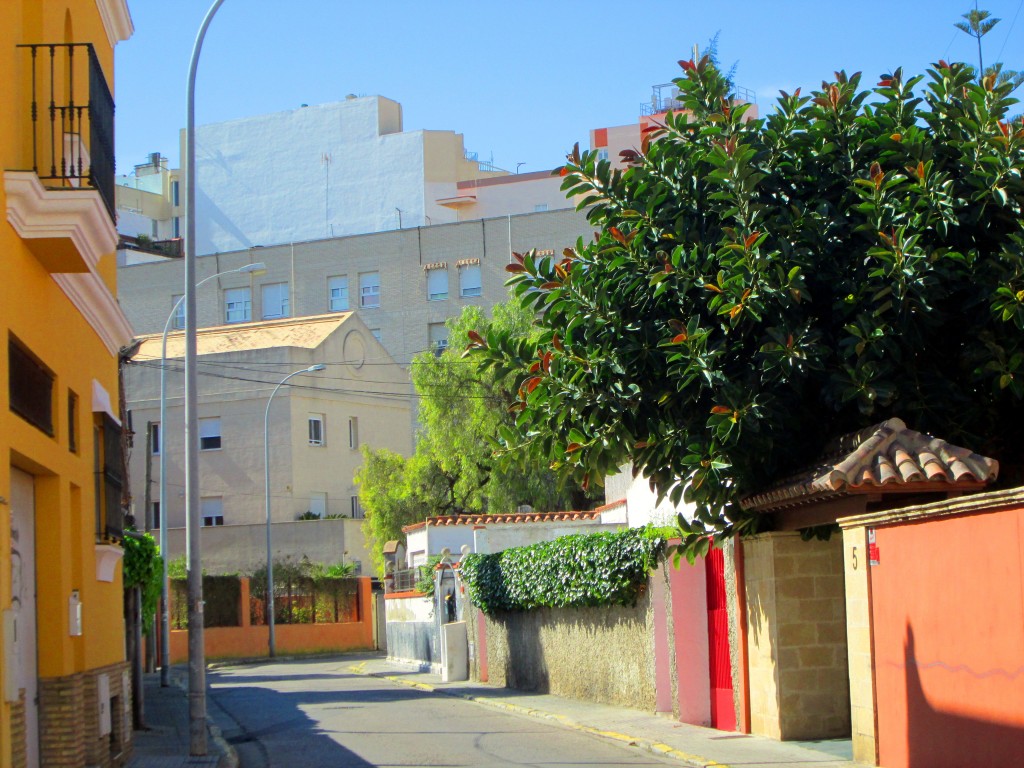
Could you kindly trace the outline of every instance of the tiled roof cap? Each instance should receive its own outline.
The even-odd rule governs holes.
[[[442,526],[461,525],[484,526],[493,524],[530,523],[600,520],[600,510],[590,511],[532,512],[519,512],[492,514],[476,514],[450,515],[430,517],[424,523],[416,524],[417,529],[420,525],[434,526]],[[402,530],[409,530],[414,526],[408,526]]]
[[[821,463],[788,479],[776,487],[743,499],[740,506],[749,511],[764,511],[849,494],[870,492],[881,493],[922,485],[935,486],[924,490],[947,490],[955,487],[978,488],[994,480],[998,473],[998,462],[932,436],[909,429],[901,419],[893,418],[873,427],[839,438],[829,446]]]

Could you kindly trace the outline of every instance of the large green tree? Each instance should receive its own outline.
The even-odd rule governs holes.
[[[414,357],[410,371],[417,396],[419,431],[414,455],[408,459],[386,450],[363,449],[364,462],[357,477],[366,518],[363,527],[378,567],[382,566],[381,548],[386,540],[402,538],[401,527],[433,515],[512,511],[523,503],[545,511],[563,510],[587,501],[582,493],[573,493],[573,483],[567,484],[549,466],[546,457],[523,451],[494,460],[500,433],[511,439],[515,422],[516,378],[494,370],[484,370],[459,356],[477,330],[522,338],[525,345],[535,345],[541,331],[532,326],[532,313],[513,303],[496,305],[489,320],[478,306],[467,307],[459,318],[449,321],[449,348],[439,354],[429,350]]]
[[[739,511],[738,499],[819,455],[827,439],[898,414],[910,424],[1002,459],[1004,476],[1020,481],[1024,384],[1024,132],[1005,123],[1012,85],[974,81],[970,67],[940,62],[923,78],[886,73],[870,91],[842,72],[810,95],[784,93],[767,119],[747,120],[748,105],[733,101],[727,80],[706,58],[681,62],[680,98],[686,107],[646,133],[641,147],[622,153],[629,167],[621,172],[593,152],[574,150],[561,170],[565,192],[580,196],[598,233],[557,258],[519,255],[510,282],[523,305],[536,311],[542,334],[536,343],[492,330],[469,344],[478,362],[502,376],[515,375],[520,385],[516,434],[505,437],[508,450],[530,444],[584,484],[594,483],[630,459],[661,493],[695,502],[696,520],[687,530],[690,553],[706,549],[708,531],[720,537],[753,530],[757,522]]]

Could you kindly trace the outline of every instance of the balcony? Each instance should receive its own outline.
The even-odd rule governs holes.
[[[115,216],[114,181],[114,102],[94,49],[91,43],[19,44],[29,58],[31,73],[31,100],[28,115],[32,130],[31,169],[48,189],[72,189],[91,188],[98,191],[113,222]]]
[[[9,222],[47,270],[54,274],[91,272],[100,258],[116,249],[114,181],[113,100],[92,44],[85,43],[19,45],[23,66],[14,80],[16,120],[20,121],[17,167],[3,172]]]

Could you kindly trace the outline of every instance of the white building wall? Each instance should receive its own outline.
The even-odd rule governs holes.
[[[196,131],[197,175],[197,253],[204,254],[365,232],[398,229],[400,209],[403,227],[424,224],[424,131],[403,132],[394,132],[396,103],[375,95],[204,126]]]
[[[474,551],[483,554],[496,553],[512,547],[525,546],[551,540],[571,534],[589,534],[619,530],[621,526],[601,524],[597,519],[584,521],[559,523],[491,524],[484,528],[479,528],[474,531]]]
[[[606,498],[610,500],[626,499],[627,519],[629,527],[642,527],[648,524],[659,526],[674,525],[677,515],[681,511],[688,520],[692,520],[695,509],[694,505],[682,502],[676,507],[667,497],[658,503],[656,493],[651,490],[648,479],[638,474],[636,478],[632,478],[632,465],[628,464],[621,467],[618,473],[605,479]]]

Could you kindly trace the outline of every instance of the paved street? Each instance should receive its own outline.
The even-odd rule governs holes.
[[[354,659],[292,661],[221,668],[209,674],[210,713],[238,753],[242,768],[321,768],[345,766],[615,766],[678,765],[677,761],[660,759],[650,753],[526,717],[484,707],[478,704],[350,672]]]

